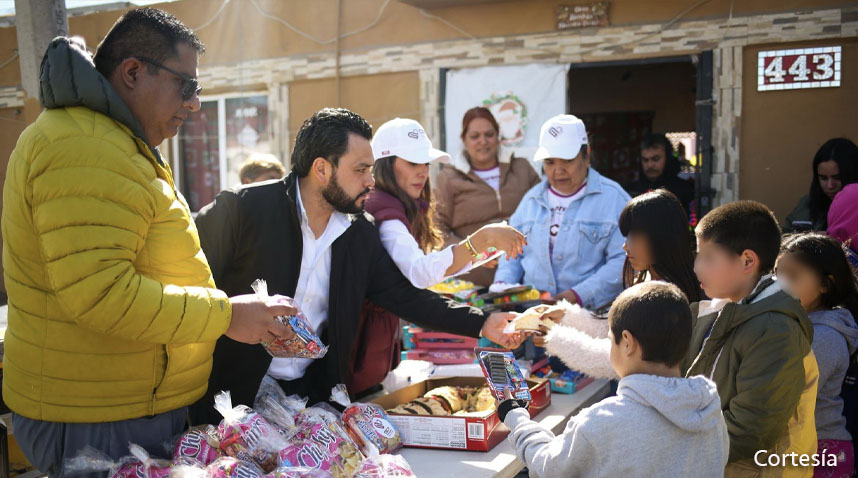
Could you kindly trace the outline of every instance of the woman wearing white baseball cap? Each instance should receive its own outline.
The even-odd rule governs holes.
[[[564,299],[590,309],[595,309],[611,303],[622,290],[622,271],[625,258],[623,247],[624,239],[618,228],[619,215],[630,197],[619,184],[602,176],[590,167],[590,151],[584,122],[572,115],[559,115],[550,119],[542,126],[539,143],[534,159],[542,162],[546,178],[526,194],[510,220],[510,224],[528,236],[528,244],[519,258],[500,263],[492,290],[498,290],[512,284],[525,283],[553,294],[555,299]]]
[[[492,247],[505,253],[511,260],[519,255],[526,241],[523,235],[506,224],[495,224],[484,226],[457,244],[442,250],[437,250],[443,243],[442,236],[434,221],[435,212],[429,180],[429,163],[435,160],[449,162],[450,155],[433,147],[420,124],[415,120],[396,118],[380,126],[371,141],[375,161],[374,172],[375,186],[365,205],[367,211],[375,217],[384,245],[402,272],[416,287],[427,288],[455,274],[465,272],[478,254]]]
[[[375,161],[373,172],[375,184],[365,203],[365,210],[374,216],[383,245],[404,276],[417,287],[427,288],[451,276],[467,272],[476,258],[491,247],[506,253],[507,258],[517,258],[526,243],[525,236],[505,223],[484,226],[457,244],[438,250],[443,244],[442,235],[434,223],[434,207],[429,179],[429,162],[450,160],[446,152],[433,148],[421,125],[414,120],[397,118],[384,124],[376,130],[371,144]],[[367,302],[362,311],[358,338],[347,385],[350,391],[359,395],[382,381],[388,371],[396,365],[398,356],[396,337],[400,328],[398,317]]]

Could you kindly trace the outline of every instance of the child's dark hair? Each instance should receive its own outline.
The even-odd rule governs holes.
[[[781,240],[781,232],[777,220],[772,212],[768,207],[761,203],[753,201],[744,200],[730,203],[720,206],[711,211],[702,218],[696,227],[697,238],[716,243],[740,256],[746,250],[754,251],[760,259],[760,277],[773,271],[778,254]]]
[[[680,288],[690,303],[702,300],[702,292],[693,271],[694,261],[693,235],[689,231],[688,220],[682,205],[674,194],[665,189],[658,189],[638,196],[629,201],[621,212],[618,223],[620,231],[625,238],[632,232],[641,233],[648,239],[654,263],[652,267],[654,271],[661,279],[674,284]],[[645,271],[634,271],[627,257],[623,269],[623,286],[627,287],[645,281]]]
[[[640,343],[642,350],[642,360],[663,363],[671,367],[678,365],[683,359],[689,347],[692,329],[692,319],[689,304],[682,291],[675,285],[660,281],[648,281],[631,287],[622,292],[613,303],[609,312],[609,323],[616,343],[620,342],[623,330],[627,331]]]
[[[853,317],[858,318],[858,288],[853,270],[847,259],[841,244],[835,239],[821,233],[807,233],[789,236],[785,238],[781,251],[781,255],[789,255],[817,273],[825,290],[821,295],[820,300],[822,306],[827,309],[842,307],[850,311]]]

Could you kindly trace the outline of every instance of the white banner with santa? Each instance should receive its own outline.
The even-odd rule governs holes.
[[[537,147],[540,127],[549,118],[566,112],[567,96],[567,80],[568,65],[546,64],[525,64],[527,65],[497,66],[449,70],[446,75],[445,106],[445,128],[447,152],[456,157],[463,152],[463,145],[460,138],[463,116],[468,109],[477,106],[484,106],[491,110],[499,124],[502,147],[514,150],[516,155],[531,159]]]

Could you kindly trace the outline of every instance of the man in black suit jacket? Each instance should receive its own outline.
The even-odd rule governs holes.
[[[196,219],[203,251],[209,261],[217,286],[231,295],[250,292],[253,280],[266,279],[270,293],[294,297],[329,347],[326,357],[319,359],[272,359],[261,345],[246,345],[224,337],[217,342],[207,395],[191,409],[194,424],[216,423],[219,419],[213,408],[213,395],[222,390],[230,390],[234,404],[251,405],[265,374],[273,375],[288,394],[309,396],[311,403],[327,400],[333,386],[346,380],[357,335],[361,306],[365,299],[425,328],[474,337],[482,335],[505,346],[516,347],[523,337],[502,333],[512,314],[493,314],[486,318],[480,310],[453,303],[428,290],[417,289],[403,276],[382,245],[377,229],[363,210],[363,203],[372,184],[371,127],[360,116],[347,110],[326,108],[313,115],[300,129],[292,156],[293,171],[282,180],[260,183],[220,193],[213,203],[202,209]],[[313,259],[308,260],[306,252],[312,248]],[[308,248],[303,247],[306,240],[313,242]]]

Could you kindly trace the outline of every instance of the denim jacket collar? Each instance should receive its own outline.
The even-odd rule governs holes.
[[[597,194],[602,192],[602,184],[601,177],[592,167],[588,168],[587,183],[587,188],[584,194],[586,196],[593,194]],[[550,209],[545,199],[545,194],[549,187],[549,183],[547,178],[544,178],[540,184],[535,187],[533,191],[534,193],[533,198],[538,204],[547,209]]]

